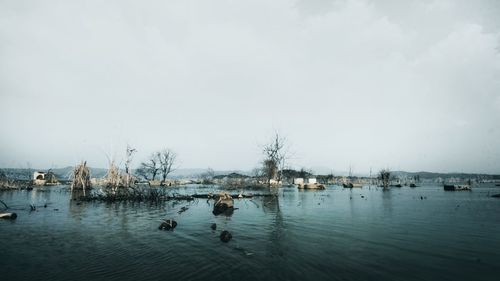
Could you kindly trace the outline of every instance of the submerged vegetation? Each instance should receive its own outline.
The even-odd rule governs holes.
[[[86,161],[85,161],[73,168],[73,173],[71,179],[72,179],[71,186],[71,190],[77,189],[81,189],[85,191],[87,189],[91,189],[92,185],[90,179],[91,179],[91,175],[89,167],[87,167],[87,165]]]
[[[172,190],[161,187],[155,187],[140,185],[135,187],[123,188],[116,190],[105,188],[95,191],[90,194],[74,198],[83,201],[91,201],[114,202],[124,201],[147,202],[180,201],[192,201],[196,199],[210,199],[219,200],[223,195],[223,199],[236,198],[246,198],[261,197],[276,196],[270,193],[260,193],[256,194],[248,193],[231,194],[227,193],[210,193],[186,195],[170,192]]]
[[[115,190],[119,187],[124,185],[123,184],[123,179],[118,167],[115,165],[114,161],[111,161],[106,175],[104,179],[104,185],[108,188]]]
[[[380,181],[380,185],[385,188],[388,188],[390,183],[390,178],[391,174],[389,170],[388,169],[384,169],[379,172],[378,180]]]

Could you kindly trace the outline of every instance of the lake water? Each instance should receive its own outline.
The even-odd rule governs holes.
[[[1,191],[0,198],[19,215],[16,221],[0,220],[0,279],[6,280],[273,280],[499,280],[500,270],[500,199],[488,196],[500,192],[500,188],[484,184],[472,191],[445,192],[441,186],[405,187],[384,191],[379,188],[347,189],[331,185],[321,191],[300,191],[295,188],[279,188],[277,199],[266,197],[236,200],[234,214],[230,217],[212,215],[212,201],[200,199],[190,202],[166,202],[161,204],[80,202],[71,199],[71,194],[66,187],[53,187],[30,191]],[[164,218],[173,218],[179,223],[175,231],[160,231],[158,226]],[[207,193],[215,189],[193,186],[174,189],[181,194]],[[228,244],[218,240],[222,230],[229,230],[234,237]],[[37,205],[37,211],[30,212],[30,203]],[[188,207],[187,212],[177,213],[182,207]],[[217,231],[210,228],[212,223],[217,223]]]

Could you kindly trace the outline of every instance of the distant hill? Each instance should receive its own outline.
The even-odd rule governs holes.
[[[176,178],[198,178],[202,175],[210,171],[207,169],[180,169],[173,171],[169,176],[169,177]],[[228,175],[233,173],[240,174],[245,176],[249,176],[250,172],[238,170],[215,170],[211,172],[213,172],[214,176]]]
[[[416,172],[398,171],[390,171],[395,177],[404,178],[418,177],[423,180],[431,180],[457,178],[464,179],[498,180],[500,180],[500,175],[494,175],[481,173],[477,174],[473,173],[438,173],[423,171]],[[31,179],[34,171],[48,171],[48,169],[37,169],[15,168],[0,168],[8,178],[22,180]],[[208,172],[208,169],[177,169],[170,174],[168,178],[183,179],[195,179],[200,177]],[[68,167],[52,169],[57,178],[63,180],[68,179],[71,175],[73,167],[69,166]],[[250,176],[252,172],[237,170],[218,170],[212,171],[214,176],[221,176],[233,174],[238,174],[246,176]],[[94,168],[90,167],[92,177],[101,178],[105,176],[107,172],[107,169],[101,168]],[[334,172],[334,176],[344,176],[344,174]]]
[[[479,174],[471,173],[438,173],[422,171],[418,172],[394,171],[390,172],[399,177],[413,177],[417,176],[423,179],[435,180],[440,178],[444,179],[451,178],[473,179],[494,180],[500,180],[500,175],[496,175],[480,173]]]
[[[27,180],[32,179],[33,172],[40,171],[47,172],[49,169],[42,169],[12,168],[0,168],[8,178],[12,179],[23,180]],[[204,174],[208,172],[208,169],[177,169],[172,172],[168,177],[178,179],[196,178],[200,178]],[[51,169],[58,179],[64,180],[69,179],[72,173],[73,167],[69,166],[63,168],[59,168]],[[104,177],[107,173],[107,169],[103,168],[97,168],[89,167],[91,171],[91,176],[94,178],[100,178]],[[244,175],[249,175],[250,173],[245,171],[235,170],[221,170],[219,171],[213,171],[213,175],[227,175],[232,173],[236,173]]]

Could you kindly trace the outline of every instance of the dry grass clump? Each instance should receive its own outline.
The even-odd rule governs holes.
[[[71,178],[72,180],[71,186],[71,190],[77,189],[81,189],[85,191],[87,189],[91,189],[91,180],[90,182],[91,177],[90,170],[86,165],[86,161],[85,161],[73,168],[73,173]]]

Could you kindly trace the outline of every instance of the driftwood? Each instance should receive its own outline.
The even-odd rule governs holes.
[[[6,210],[7,209],[9,208],[6,203],[4,203],[1,199],[0,202],[1,203],[5,206]]]
[[[13,212],[0,212],[0,219],[15,219],[17,218],[17,214]],[[9,208],[6,203],[4,203],[1,199],[0,202],[1,203],[5,206],[6,209],[10,209]]]
[[[0,219],[15,219],[17,218],[17,214],[15,213],[7,212],[4,212],[0,213]]]

